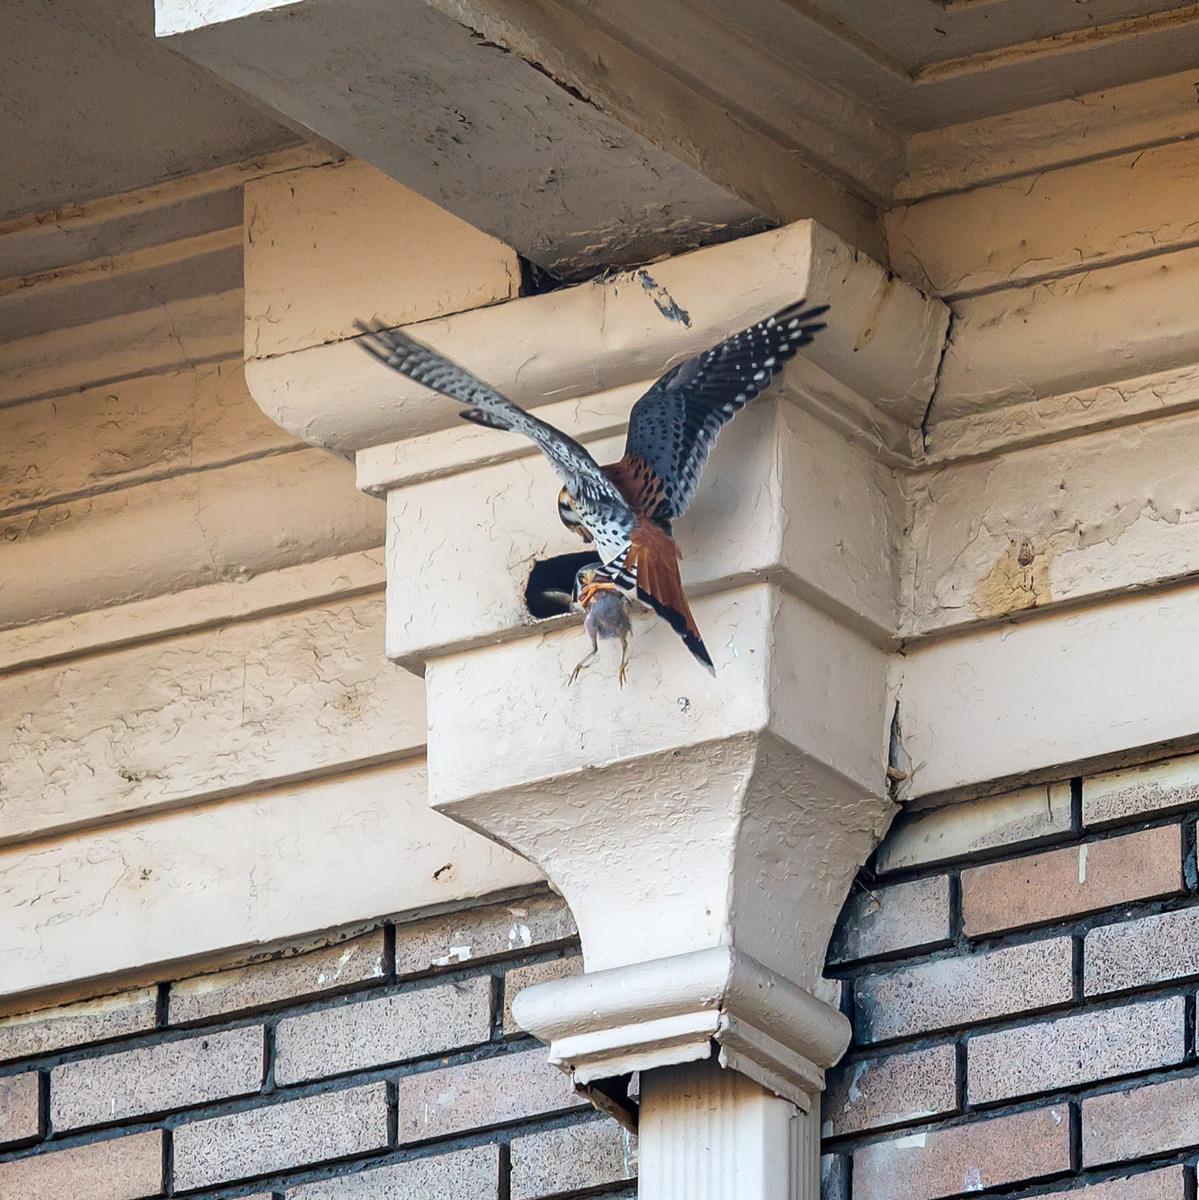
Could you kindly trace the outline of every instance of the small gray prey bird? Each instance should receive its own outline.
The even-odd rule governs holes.
[[[598,653],[598,639],[607,640],[620,639],[622,652],[618,675],[619,685],[623,687],[627,670],[631,626],[628,613],[629,602],[621,592],[612,588],[594,589],[595,578],[600,569],[599,564],[582,567],[576,575],[574,604],[585,612],[584,630],[590,638],[592,650],[575,666],[568,681],[572,684]],[[580,598],[589,595],[589,603],[585,606]]]

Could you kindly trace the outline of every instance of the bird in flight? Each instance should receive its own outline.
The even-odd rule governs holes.
[[[397,329],[357,324],[363,348],[388,366],[420,384],[469,406],[461,416],[483,426],[524,434],[542,450],[563,482],[558,501],[560,520],[598,550],[602,563],[582,581],[577,601],[587,613],[605,591],[643,602],[669,623],[693,655],[711,673],[714,669],[683,590],[678,566],[680,554],[672,535],[672,522],[686,511],[718,432],[737,412],[764,390],[783,364],[825,327],[820,319],[828,305],[806,306],[802,299],[665,372],[631,408],[624,456],[602,468],[579,442],[523,409],[464,368]]]

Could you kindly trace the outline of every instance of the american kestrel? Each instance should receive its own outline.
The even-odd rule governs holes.
[[[715,673],[683,591],[671,522],[686,511],[718,432],[745,404],[759,395],[782,366],[822,328],[827,305],[805,307],[802,299],[665,372],[631,408],[624,457],[602,469],[579,442],[524,410],[459,365],[400,331],[357,324],[364,336],[360,344],[383,363],[419,383],[470,406],[461,416],[481,425],[524,434],[537,444],[564,483],[558,502],[560,519],[595,546],[603,562],[580,591],[579,602],[588,612],[601,593],[614,591],[645,603],[672,626],[698,661]]]

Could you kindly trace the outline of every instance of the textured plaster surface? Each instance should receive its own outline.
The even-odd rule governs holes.
[[[7,571],[0,583],[0,626],[12,626],[155,596],[378,546],[382,540],[382,505],[355,491],[349,466],[316,450],[304,450],[176,476],[0,517],[0,539],[4,544]]]
[[[0,679],[2,703],[17,719],[0,741],[3,783],[0,840],[20,839],[113,816],[190,803],[277,781],[338,771],[347,764],[420,753],[426,735],[421,682],[381,656],[383,612],[378,596],[355,601],[243,624]]]
[[[0,409],[0,439],[7,451],[0,468],[0,515],[26,509],[66,496],[80,499],[141,480],[159,479],[191,470],[297,446],[295,439],[269,422],[253,403],[245,387],[241,362],[217,362],[87,388],[67,398],[55,397]]]
[[[823,374],[815,389],[856,405],[877,425],[918,426],[934,384],[948,313],[813,221],[798,221],[786,227],[662,260],[642,269],[421,324],[413,335],[451,356],[525,407],[594,393],[649,378],[804,295],[812,302],[832,302],[828,329],[802,355]],[[250,390],[265,413],[305,440],[344,452],[416,436],[456,424],[456,405],[428,396],[423,388],[381,368],[354,345],[338,342],[246,364]]]
[[[355,335],[353,320],[379,320],[393,326],[513,299],[519,294],[520,268],[516,252],[365,164],[352,160],[344,163],[280,173],[247,183],[245,209],[245,317],[247,324],[246,357],[266,357]]]
[[[969,297],[956,303],[954,330],[939,376],[935,410],[937,420],[1128,378],[1132,375],[1193,363],[1199,354],[1199,334],[1190,320],[1186,299],[1194,294],[1199,267],[1199,249],[1192,247],[1168,254],[1101,267],[1081,274]]]
[[[299,140],[260,106],[154,41],[153,14],[136,0],[36,0],[11,7],[6,14],[6,34],[0,62],[7,97],[6,169],[0,187],[0,220],[22,213],[47,210],[240,160]],[[90,120],[70,123],[66,114],[87,112]]]
[[[201,807],[0,852],[0,909],[9,914],[0,929],[0,995],[81,981],[131,965],[159,963],[310,934],[314,930],[458,900],[540,880],[540,874],[525,861],[428,809],[425,768],[420,761],[295,787],[276,788]]]
[[[928,643],[907,652],[901,686],[906,749],[914,764],[922,764],[917,777],[920,793],[933,793],[1045,769],[1055,765],[1191,737],[1199,720],[1193,682],[1199,664],[1192,650],[1199,628],[1193,587],[1148,593],[1083,610],[1062,609],[1035,621],[979,630],[966,637]],[[1089,698],[1085,711],[1076,709],[1079,695]],[[1008,702],[1011,696],[1026,697],[1019,706]],[[1094,713],[1110,714],[1097,726]]]
[[[1071,600],[1110,593],[1189,573],[1199,554],[1199,487],[1192,466],[1199,443],[1199,415],[1181,414],[1170,419],[1098,432],[1067,442],[1031,447],[1020,453],[950,465],[911,476],[904,486],[912,515],[912,550],[905,557],[909,595],[905,629],[920,632]]]
[[[174,48],[458,216],[557,274],[583,276],[615,261],[643,261],[663,252],[722,239],[764,224],[757,209],[657,147],[523,59],[420,0],[385,5],[376,0],[351,0],[334,8],[317,3],[291,4],[285,13],[268,10],[208,25],[175,19],[165,3],[159,20]]]
[[[670,630],[657,621],[637,631],[638,706],[621,705],[617,681],[594,668],[568,693],[565,678],[576,635],[570,630],[430,662],[426,677],[430,718],[430,795],[436,806],[529,855],[564,892],[578,921],[588,968],[596,970],[731,941],[791,979],[810,984],[818,977],[829,933],[854,872],[881,835],[893,810],[879,797],[885,729],[885,655],[790,598],[759,585],[697,601],[697,618],[710,632],[719,674],[714,685],[686,658]],[[513,685],[548,657],[561,663],[562,691],[555,695]],[[461,736],[466,713],[492,731],[493,738],[472,743]],[[645,902],[662,918],[646,927],[634,915]],[[796,686],[798,678],[824,680],[814,688]],[[591,719],[596,710],[613,714],[603,723]]]

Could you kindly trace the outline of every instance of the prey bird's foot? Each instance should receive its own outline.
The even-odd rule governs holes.
[[[575,666],[570,675],[568,681],[568,686],[574,683],[583,670],[590,664],[591,660],[596,657],[598,651],[596,647],[589,653]]]

